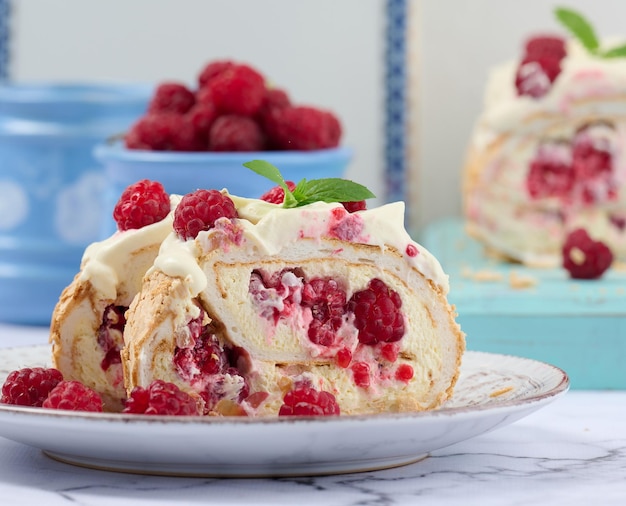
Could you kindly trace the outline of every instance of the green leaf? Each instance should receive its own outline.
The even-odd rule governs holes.
[[[579,13],[573,10],[565,8],[555,8],[555,14],[558,20],[581,42],[584,47],[592,53],[595,54],[599,47],[599,41],[591,24]]]
[[[289,208],[297,207],[321,201],[330,203],[335,202],[353,202],[376,197],[373,193],[363,185],[350,180],[339,178],[326,178],[309,180],[303,179],[299,181],[293,191],[290,191],[278,169],[270,163],[262,160],[255,160],[242,164],[256,173],[269,179],[282,187],[285,191],[285,199],[282,207]]]
[[[599,55],[605,58],[611,58],[626,57],[626,44],[619,46],[606,50],[605,50]]]
[[[305,198],[299,201],[300,205],[304,205],[310,203],[319,201],[326,202],[353,202],[373,198],[374,194],[364,186],[353,181],[339,178],[327,178],[323,179],[318,179],[307,181],[304,187],[304,194]]]
[[[279,185],[285,185],[284,179],[279,170],[275,166],[268,162],[264,160],[254,160],[242,164],[246,167],[252,170],[258,174],[270,180]]]
[[[284,206],[287,207],[296,207],[297,202],[287,185],[280,171],[272,164],[264,160],[254,160],[242,164],[256,173],[272,181],[280,186],[285,191]]]

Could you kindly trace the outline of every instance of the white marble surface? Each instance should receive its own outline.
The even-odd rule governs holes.
[[[556,402],[512,425],[436,452],[419,463],[384,471],[313,478],[239,479],[174,478],[125,474],[84,469],[53,461],[35,449],[0,438],[0,505],[69,504],[92,506],[110,504],[130,505],[163,504],[274,505],[377,506],[414,504],[479,506],[502,505],[588,505],[609,506],[626,504],[626,392],[595,392],[571,391]],[[0,348],[46,343],[45,329],[32,329],[0,325]]]

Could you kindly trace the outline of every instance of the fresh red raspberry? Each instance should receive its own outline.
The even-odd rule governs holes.
[[[198,83],[200,88],[204,87],[213,79],[219,75],[226,70],[231,68],[235,65],[232,61],[226,60],[218,60],[210,63],[205,66],[200,73],[198,79]]]
[[[125,403],[123,413],[135,414],[158,415],[194,416],[199,414],[198,405],[196,399],[186,392],[182,391],[179,387],[172,383],[166,382],[162,380],[155,380],[146,388],[138,386],[134,387]]]
[[[280,186],[277,185],[269,190],[260,197],[260,199],[274,204],[282,204],[284,200],[285,194],[284,189]],[[286,185],[292,193],[296,186],[296,185],[293,181],[285,181]]]
[[[124,137],[125,144],[128,149],[147,150],[163,151],[170,149],[172,132],[171,125],[169,120],[170,114],[146,114],[133,124]]]
[[[270,110],[285,108],[291,106],[291,101],[286,91],[278,88],[265,88],[262,105],[258,113],[262,115]]]
[[[347,211],[351,213],[359,211],[366,210],[367,208],[366,202],[364,199],[360,201],[346,202],[342,202],[342,204]]]
[[[123,231],[131,229],[138,229],[151,224],[161,221],[167,216],[170,211],[170,202],[169,197],[161,183],[144,179],[133,184],[127,187],[114,207],[113,216],[118,226],[119,230]]]
[[[120,364],[121,360],[120,351],[123,345],[123,334],[126,322],[125,313],[128,308],[125,306],[118,306],[111,304],[104,309],[102,321],[97,333],[97,341],[104,353],[104,357],[101,362],[101,368],[106,371],[114,364]]]
[[[207,91],[211,101],[221,113],[245,116],[251,116],[258,112],[262,105],[265,93],[265,84],[264,77],[254,69],[249,66],[240,64],[235,64],[227,68],[211,79],[203,86]]]
[[[572,161],[572,155],[571,148],[568,143],[559,142],[557,143],[544,143],[538,149],[537,153],[531,162],[526,181],[526,188],[531,198],[535,199],[551,197],[559,197],[563,198],[569,195],[574,181],[574,172],[571,165]]]
[[[353,294],[348,304],[348,310],[354,312],[354,323],[358,331],[358,339],[362,344],[374,345],[380,342],[395,342],[401,339],[405,332],[404,317],[401,311],[402,302],[398,293],[390,289],[382,280],[374,278],[369,283],[367,288]]]
[[[229,115],[217,117],[210,129],[209,136],[209,150],[223,152],[239,152],[262,151],[264,148],[264,135],[259,125],[251,118],[243,116]]]
[[[568,234],[562,248],[563,262],[563,267],[568,271],[571,278],[578,279],[596,279],[602,276],[605,271],[610,267],[613,261],[613,254],[607,245],[600,241],[594,241],[585,230],[579,228]]]
[[[217,111],[211,103],[197,103],[185,114],[185,121],[190,124],[195,138],[195,146],[197,151],[207,151],[209,148],[209,135],[210,129],[218,115]]]
[[[255,118],[261,127],[265,130],[267,130],[268,124],[271,120],[271,117],[275,112],[292,105],[289,97],[284,90],[276,88],[266,88],[263,101],[261,106],[255,115]],[[269,146],[270,150],[274,146]]]
[[[141,118],[133,125],[125,136],[125,144],[128,149],[159,151],[194,151],[198,148],[193,125],[186,119],[186,115],[170,113],[149,113]]]
[[[515,84],[518,95],[522,95],[529,96],[533,98],[540,98],[547,94],[550,90],[554,81],[561,71],[561,60],[549,57],[538,57],[540,58],[525,57],[518,67],[515,80]]]
[[[224,217],[230,219],[238,217],[237,211],[233,202],[229,197],[216,190],[209,190],[201,189],[183,196],[175,211],[174,217],[173,228],[182,239],[186,240],[191,239],[195,239],[200,231],[208,230],[214,227],[216,221]]]
[[[27,406],[40,407],[49,394],[52,389],[63,380],[61,372],[51,368],[33,367],[13,371],[9,374],[2,387],[2,395],[0,402],[8,404]]]
[[[525,45],[525,55],[533,59],[550,58],[561,60],[566,56],[565,40],[563,38],[556,36],[535,36],[528,40]]]
[[[100,395],[96,392],[78,381],[61,381],[50,393],[42,405],[43,408],[57,409],[78,411],[103,412],[103,404]]]
[[[285,394],[282,405],[279,411],[279,416],[327,416],[340,415],[340,408],[333,394],[325,391],[318,391],[308,386],[296,385],[296,387]]]
[[[342,323],[346,304],[346,292],[340,287],[336,281],[330,278],[313,278],[303,285],[301,304],[305,307],[310,307],[313,320],[309,323],[308,336],[313,343],[325,346],[330,346],[335,342],[336,334]]]
[[[167,112],[183,114],[187,112],[195,104],[195,97],[193,92],[188,89],[185,85],[177,83],[168,82],[158,85],[148,106],[148,113],[158,113]]]
[[[282,150],[311,150],[331,148],[336,147],[339,143],[341,132],[341,127],[337,118],[330,112],[307,106],[298,106],[296,107],[287,107],[277,110],[267,119],[266,126],[268,137],[273,145]]]

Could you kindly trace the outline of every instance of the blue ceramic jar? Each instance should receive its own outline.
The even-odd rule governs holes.
[[[118,84],[29,83],[0,85],[0,321],[29,324],[48,324],[54,306],[65,286],[69,284],[79,268],[84,247],[100,237],[105,182],[102,168],[93,155],[94,146],[112,136],[122,133],[145,111],[151,90],[149,86]]]

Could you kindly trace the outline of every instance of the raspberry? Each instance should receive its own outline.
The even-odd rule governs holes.
[[[397,359],[399,354],[400,348],[398,343],[386,343],[382,345],[380,351],[383,358],[390,362],[395,362]]]
[[[178,83],[162,83],[156,89],[148,106],[148,112],[169,112],[183,114],[187,112],[195,103],[195,98],[194,93],[185,86]]]
[[[178,235],[184,240],[195,239],[200,231],[204,231],[213,228],[217,220],[224,217],[230,219],[238,217],[237,211],[233,202],[229,197],[216,190],[209,190],[201,189],[185,195],[181,200],[175,211],[173,226]]]
[[[131,185],[126,188],[115,206],[113,213],[113,217],[117,223],[119,230],[123,231],[131,229],[138,229],[151,224],[161,221],[167,216],[170,211],[170,202],[169,197],[161,183],[144,179]]]
[[[35,367],[16,370],[11,372],[6,379],[2,387],[2,396],[0,400],[1,403],[16,405],[40,407],[51,391],[54,387],[63,380],[61,372],[55,369],[49,368]]]
[[[43,408],[58,409],[77,411],[102,412],[103,408],[102,399],[98,393],[77,381],[61,381],[50,393],[42,405]]]
[[[261,107],[258,112],[259,116],[263,116],[272,110],[285,108],[291,106],[291,102],[289,96],[284,90],[276,88],[266,88],[264,92],[263,101]]]
[[[311,313],[313,318],[309,325],[308,332],[308,337],[313,343],[325,346],[329,346],[333,344],[335,340],[337,331],[340,327],[343,321],[343,316],[345,312],[346,298],[346,294],[344,290],[340,288],[335,280],[328,278],[314,278],[305,284],[302,290],[302,305],[311,308]]]
[[[171,131],[170,124],[167,120],[168,115],[158,114],[146,114],[133,124],[124,137],[125,144],[128,149],[147,150],[167,150],[170,145]]]
[[[288,318],[301,301],[299,294],[303,285],[303,274],[297,269],[285,269],[275,272],[270,276],[258,270],[254,270],[250,275],[249,288],[249,293],[256,308],[259,316],[272,320],[276,325],[281,318]]]
[[[97,342],[103,350],[105,355],[101,363],[101,368],[106,371],[114,364],[121,363],[120,351],[123,345],[123,332],[126,324],[125,313],[128,308],[124,306],[116,306],[112,304],[106,307],[103,314],[102,322],[97,333]]]
[[[270,140],[278,149],[291,150],[311,150],[337,147],[341,134],[341,127],[338,120],[332,113],[311,107],[303,106],[288,107],[277,110],[267,119],[267,134]]]
[[[233,64],[220,72],[206,83],[203,87],[206,88],[212,102],[221,113],[245,116],[252,116],[259,110],[263,102],[265,91],[264,77],[250,66],[238,64]]]
[[[336,355],[336,361],[338,366],[345,369],[349,366],[352,360],[352,352],[347,348],[341,348]]]
[[[185,114],[185,121],[191,126],[195,139],[196,150],[201,151],[207,151],[209,147],[209,133],[212,125],[217,117],[217,111],[211,103],[197,103]]]
[[[353,373],[353,378],[356,385],[362,388],[368,388],[370,385],[370,368],[368,364],[364,362],[358,362],[352,365],[351,369]]]
[[[186,120],[186,116],[180,114],[166,113],[149,113],[138,120],[130,129],[125,138],[125,145],[129,149],[160,151],[192,151],[196,149],[196,139],[192,123]]]
[[[275,186],[262,195],[259,199],[275,204],[282,204],[284,200],[285,193],[283,188],[279,186]],[[286,184],[290,191],[292,191],[295,189],[296,185],[293,181],[285,181]]]
[[[226,70],[231,68],[235,65],[232,61],[226,60],[219,60],[210,63],[205,66],[199,75],[198,80],[199,87],[202,88],[206,86],[209,82]]]
[[[285,394],[282,405],[279,411],[279,416],[327,416],[340,415],[340,408],[333,394],[325,391],[319,391],[307,386],[297,386]]]
[[[263,101],[261,106],[254,117],[265,131],[267,128],[267,123],[272,120],[269,118],[278,110],[291,106],[291,102],[288,95],[284,90],[275,88],[267,88],[265,91]]]
[[[524,95],[536,98],[542,97],[550,91],[552,84],[561,71],[560,60],[555,58],[547,57],[531,58],[533,57],[527,57],[522,60],[519,66],[516,74],[515,83],[518,95]]]
[[[224,372],[228,364],[228,359],[224,350],[214,334],[212,334],[209,327],[205,326],[192,347],[184,348],[176,348],[173,359],[175,367],[179,375],[186,381],[190,381],[197,376],[206,374],[212,375]]]
[[[374,277],[369,283],[367,288],[353,294],[348,304],[348,310],[354,312],[354,323],[358,331],[358,339],[362,344],[374,345],[379,342],[396,342],[402,338],[405,331],[403,314],[400,310],[402,303],[399,295],[394,291],[388,288],[384,282]]]
[[[248,117],[232,115],[225,115],[217,118],[211,127],[209,133],[209,151],[223,151],[237,152],[262,151],[264,148],[264,138],[263,133],[259,125],[252,119]]]
[[[400,364],[396,370],[395,375],[395,379],[407,383],[412,379],[414,375],[414,371],[411,365],[407,364]]]
[[[199,415],[198,405],[196,399],[186,392],[182,391],[179,387],[172,383],[166,382],[162,380],[155,380],[150,383],[148,388],[138,386],[134,387],[125,403],[125,406],[122,412],[132,414],[161,415],[175,415],[180,416]]]
[[[367,208],[366,202],[364,199],[360,201],[346,202],[342,202],[342,204],[347,211],[351,213],[359,211],[366,210]]]
[[[530,168],[526,181],[526,187],[531,198],[535,199],[549,197],[566,197],[571,190],[574,180],[574,173],[571,166],[572,156],[570,145],[560,142],[555,143],[545,143],[540,146],[534,159],[531,161]]]
[[[600,241],[594,241],[584,229],[577,229],[568,234],[562,248],[563,262],[563,266],[569,273],[570,277],[577,279],[598,279],[609,268],[613,260],[613,255],[609,247]]]
[[[563,38],[556,36],[538,36],[530,38],[526,43],[525,48],[525,56],[535,59],[544,58],[551,58],[559,60],[563,59],[566,55],[565,42]]]

